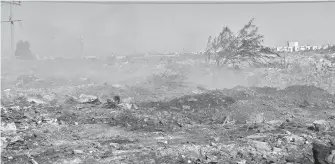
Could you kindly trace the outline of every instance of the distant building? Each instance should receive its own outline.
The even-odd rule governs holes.
[[[288,47],[299,47],[299,43],[298,42],[288,41],[287,44]]]
[[[324,46],[323,44],[322,49],[327,49],[329,46],[329,44],[325,45]]]
[[[295,47],[287,47],[287,51],[289,52],[293,52],[294,48]]]
[[[284,47],[284,51],[288,51],[289,49],[289,47]]]
[[[276,51],[281,52],[283,51],[283,47],[276,47]]]
[[[294,41],[295,42],[291,41],[287,41],[287,46],[283,47],[274,47],[273,50],[279,52],[290,52],[307,51],[312,51],[324,49],[329,49],[327,48],[334,46],[330,44],[322,45],[317,45],[319,46],[313,45],[305,45],[299,46],[299,43]]]
[[[301,46],[300,49],[300,51],[305,51],[306,50],[306,46]]]

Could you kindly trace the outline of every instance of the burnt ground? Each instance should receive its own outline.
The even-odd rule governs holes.
[[[24,164],[28,163],[39,164],[83,164],[94,163],[98,164],[111,163],[218,163],[258,164],[263,163],[301,163],[305,164],[314,163],[312,148],[312,142],[317,142],[329,146],[335,143],[335,96],[321,89],[311,86],[291,86],[282,90],[266,87],[236,87],[231,89],[213,90],[203,90],[198,93],[176,94],[176,88],[162,91],[150,91],[145,88],[126,87],[122,89],[104,85],[85,87],[75,89],[65,97],[64,92],[54,93],[47,89],[35,91],[27,90],[12,90],[6,94],[2,93],[1,121],[2,125],[1,142],[1,162],[8,164]],[[131,96],[138,108],[129,108],[125,107],[109,108],[105,106],[105,100],[117,94],[122,97]],[[81,93],[95,96],[99,101],[85,101],[78,98]],[[331,161],[335,154],[328,155],[325,160]],[[175,95],[168,98],[161,98],[169,94]]]

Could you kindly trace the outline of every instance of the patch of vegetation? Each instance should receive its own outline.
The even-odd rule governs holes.
[[[186,80],[186,74],[185,74],[178,72],[166,71],[160,74],[155,74],[149,77],[147,80],[148,83],[154,85],[154,87],[166,87],[169,89],[175,89],[179,87],[183,87],[184,80]]]
[[[258,33],[258,27],[253,24],[254,20],[255,19],[251,19],[244,27],[235,34],[232,31],[228,26],[224,27],[222,31],[217,37],[212,38],[211,36],[209,37],[205,54],[208,60],[214,59],[216,61],[216,65],[219,67],[226,64],[241,65],[241,62],[247,62],[251,66],[253,66],[262,63],[269,63],[269,59],[273,59],[273,56],[265,55],[263,54],[271,54],[276,56],[274,57],[279,57],[279,55],[273,52],[269,48],[262,45],[264,36]]]
[[[30,49],[30,43],[28,41],[24,41],[20,40],[20,42],[19,40],[16,46],[15,56],[19,58],[19,59],[26,60],[30,60],[35,59],[35,57],[32,53]]]

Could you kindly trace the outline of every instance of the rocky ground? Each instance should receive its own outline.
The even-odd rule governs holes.
[[[267,87],[236,87],[231,89],[213,90],[209,91],[200,87],[187,94],[161,99],[162,94],[166,95],[175,93],[178,88],[161,91],[161,95],[157,94],[155,99],[149,99],[152,94],[144,88],[103,86],[88,86],[77,88],[66,94],[62,91],[57,92],[47,89],[23,90],[25,89],[7,90],[2,92],[1,120],[1,163],[12,164],[65,164],[143,163],[147,164],[152,163],[203,163],[260,164],[274,163],[278,164],[287,163],[317,163],[316,159],[324,163],[335,163],[335,96],[321,89],[311,86],[293,86],[280,90]],[[116,95],[121,95],[122,105],[114,106],[112,102],[107,103],[107,99],[112,99]]]
[[[16,164],[67,164],[142,163],[146,164],[155,163],[192,163],[265,164],[269,163],[335,164],[335,117],[334,72],[324,70],[321,63],[316,63],[317,68],[310,64],[304,66],[299,62],[285,70],[281,68],[265,69],[260,68],[247,72],[249,80],[245,82],[243,72],[223,72],[213,73],[210,67],[204,67],[191,62],[173,61],[160,60],[134,65],[124,63],[120,65],[104,66],[105,61],[41,61],[12,63],[4,62],[6,70],[1,77],[1,163]],[[37,77],[29,75],[17,76],[26,73],[33,66]],[[216,84],[206,85],[212,78],[211,72],[218,77]],[[115,104],[112,100],[115,95],[121,96],[121,104]],[[238,85],[259,87],[244,87],[240,86],[229,89],[212,89]],[[73,62],[77,62],[78,71],[67,71],[73,67]],[[115,81],[122,81],[119,85],[115,85]],[[147,72],[157,72],[153,76]]]

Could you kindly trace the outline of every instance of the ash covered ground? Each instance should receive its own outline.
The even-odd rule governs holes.
[[[278,68],[250,68],[237,71],[227,68],[217,69],[203,62],[201,58],[180,57],[165,59],[161,58],[153,59],[149,58],[113,60],[61,59],[30,61],[2,61],[1,108],[1,163],[12,164],[63,164],[146,163],[227,163],[244,164],[277,163],[300,163],[304,164],[322,162],[335,163],[335,98],[334,91],[335,87],[334,72],[318,69],[318,59],[309,60],[300,55],[299,62],[285,70]],[[115,103],[112,98],[117,95],[121,97],[120,104]]]

